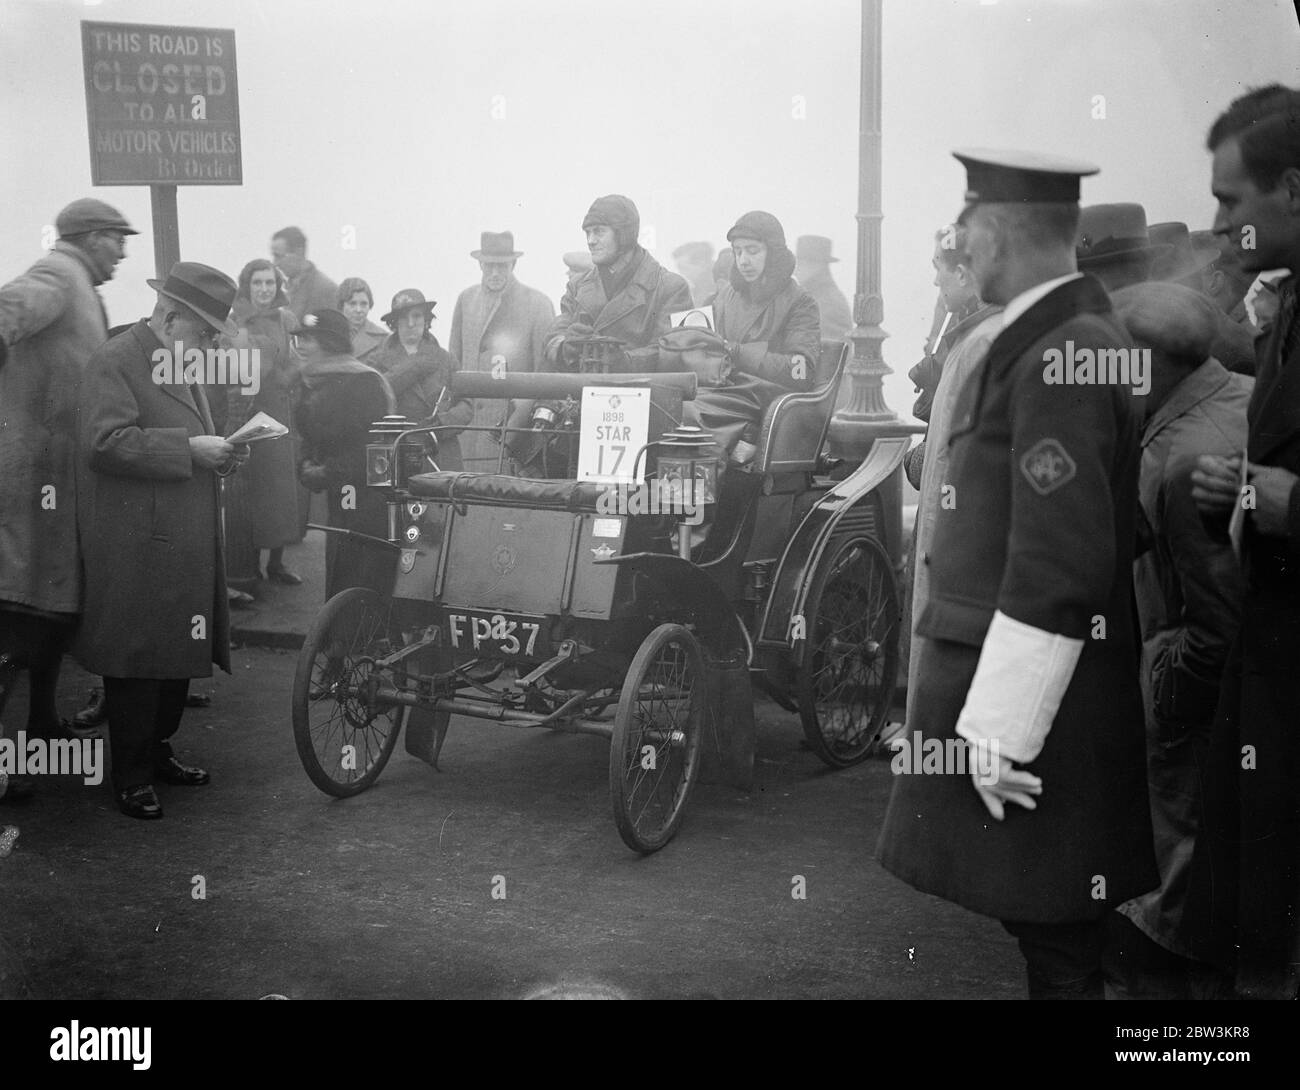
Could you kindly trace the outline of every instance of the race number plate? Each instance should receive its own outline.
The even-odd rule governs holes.
[[[543,616],[483,611],[447,609],[445,621],[449,644],[454,650],[479,655],[526,658],[548,656],[550,652],[547,618]]]
[[[591,387],[583,388],[577,480],[602,483],[632,482],[638,454],[647,443],[651,397],[651,389],[639,387]]]

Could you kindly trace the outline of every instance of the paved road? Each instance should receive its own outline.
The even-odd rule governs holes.
[[[998,925],[907,889],[870,859],[891,779],[884,761],[833,773],[800,747],[797,720],[768,703],[761,706],[757,787],[749,796],[723,787],[697,787],[678,837],[660,853],[643,859],[624,848],[611,819],[603,739],[453,721],[439,773],[398,750],[375,787],[353,800],[333,801],[309,784],[294,750],[287,714],[294,653],[248,648],[236,653],[235,677],[216,680],[213,708],[187,712],[177,751],[213,771],[213,785],[201,789],[159,788],[167,815],[163,822],[138,822],[117,814],[107,785],[89,787],[72,778],[44,778],[30,804],[0,807],[0,822],[21,829],[11,855],[0,860],[0,996],[115,998],[258,997],[510,997],[557,986],[607,989],[637,997],[1018,997],[1022,989],[1017,951]],[[90,679],[69,663],[63,705],[75,708]],[[795,875],[806,879],[807,900],[791,898]],[[496,876],[504,877],[505,899],[491,897]],[[204,880],[206,899],[193,898],[196,875]]]

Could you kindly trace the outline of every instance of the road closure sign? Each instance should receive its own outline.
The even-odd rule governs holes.
[[[234,30],[94,22],[82,21],[83,56],[93,185],[220,185],[243,184]]]

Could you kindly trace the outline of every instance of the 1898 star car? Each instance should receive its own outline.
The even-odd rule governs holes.
[[[601,364],[597,343],[576,373],[456,374],[448,396],[502,400],[540,399],[553,408],[533,423],[541,443],[570,447],[557,462],[574,467],[565,478],[520,476],[506,434],[497,473],[438,472],[428,436],[440,430],[389,419],[374,426],[368,451],[368,486],[386,490],[389,538],[366,540],[393,553],[394,581],[390,597],[366,588],[347,588],[324,605],[302,647],[294,684],[292,718],[298,752],[313,783],[332,796],[353,796],[375,782],[406,726],[407,749],[436,765],[450,717],[602,735],[610,740],[609,779],[614,821],[625,844],[641,853],[654,852],[673,838],[699,775],[748,787],[754,762],[753,688],[798,715],[809,746],[831,767],[850,766],[869,756],[889,710],[898,666],[899,612],[893,563],[882,539],[888,522],[879,486],[901,462],[907,438],[878,439],[861,465],[836,465],[823,451],[847,357],[847,345],[824,342],[812,390],[782,395],[765,412],[750,472],[727,472],[719,485],[698,436],[680,425],[682,403],[697,394],[695,372],[617,374]],[[579,404],[598,405],[602,432],[573,425]],[[702,544],[689,531],[705,516],[711,527]],[[642,431],[621,426],[641,413]]]

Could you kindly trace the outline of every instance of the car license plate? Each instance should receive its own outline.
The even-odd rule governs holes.
[[[529,657],[550,655],[546,618],[542,616],[482,611],[449,609],[446,614],[446,625],[450,646],[456,650],[482,654],[487,653],[512,657]]]

